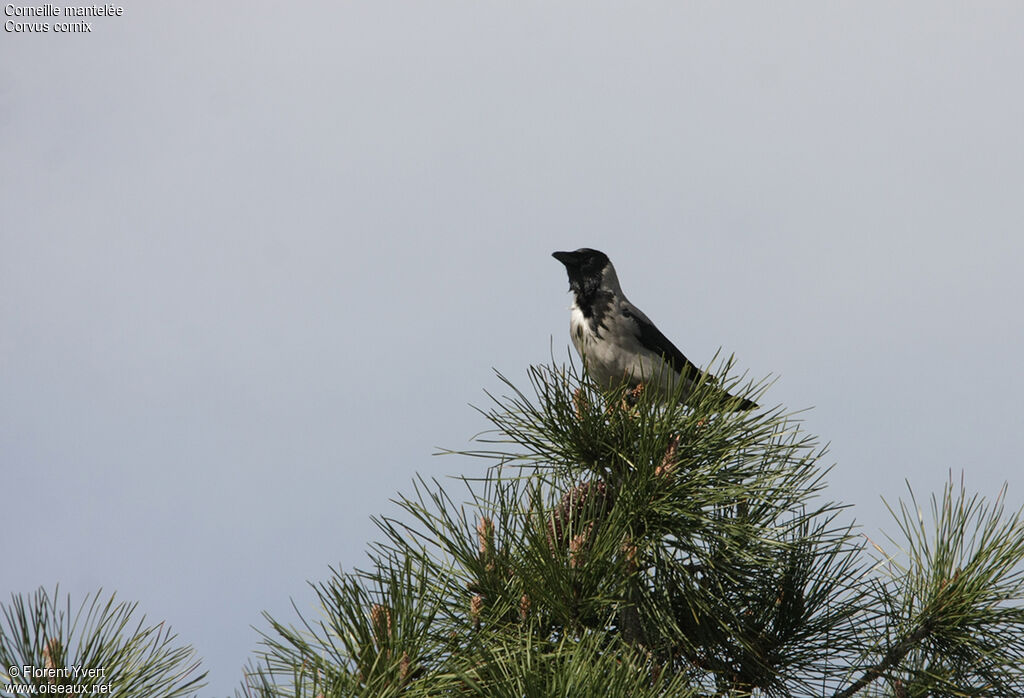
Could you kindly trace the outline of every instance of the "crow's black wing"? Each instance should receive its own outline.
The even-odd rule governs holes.
[[[636,337],[641,345],[646,349],[661,356],[683,377],[692,381],[697,381],[703,373],[698,367],[685,357],[679,349],[673,345],[639,309],[627,307],[623,307],[622,312],[634,321],[637,329]],[[758,404],[744,397],[735,409],[743,411],[758,408]]]
[[[625,307],[622,310],[625,315],[633,320],[637,328],[637,339],[644,348],[664,358],[682,377],[695,381],[701,376],[702,372],[695,364],[685,357],[679,349],[669,341],[646,316],[638,310]]]

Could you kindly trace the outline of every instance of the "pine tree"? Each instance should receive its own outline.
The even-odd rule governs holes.
[[[893,507],[899,535],[880,546],[858,533],[845,506],[822,498],[828,468],[821,466],[823,451],[783,408],[738,411],[719,387],[762,401],[764,388],[727,379],[729,365],[700,384],[688,400],[657,400],[639,390],[602,394],[569,365],[532,367],[527,392],[502,379],[510,392],[482,412],[494,428],[477,438],[481,448],[464,454],[490,461],[478,477],[458,478],[456,487],[419,479],[412,494],[398,499],[403,515],[376,519],[384,538],[370,548],[368,568],[333,574],[315,587],[321,607],[319,618],[288,625],[269,617],[261,651],[238,693],[247,697],[434,696],[542,697],[563,696],[1024,696],[1024,526],[1020,512],[1006,514],[1003,493],[991,504],[951,482],[931,503],[931,521],[926,520],[913,497]]]
[[[0,622],[0,690],[0,696],[41,695],[111,695],[120,698],[175,698],[189,696],[204,685],[206,672],[197,673],[199,665],[192,647],[176,645],[177,636],[163,623],[146,626],[144,616],[135,621],[137,604],[117,601],[113,594],[104,600],[101,592],[88,596],[73,610],[70,594],[62,597],[56,587],[52,593],[41,587],[31,595],[13,594],[9,604],[3,607]]]

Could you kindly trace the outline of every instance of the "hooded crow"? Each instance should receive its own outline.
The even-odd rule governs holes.
[[[650,320],[647,316],[627,299],[622,291],[614,268],[607,255],[597,250],[582,248],[572,252],[564,251],[554,252],[552,256],[565,265],[574,299],[571,309],[570,326],[571,338],[591,378],[603,388],[612,389],[622,386],[633,388],[641,384],[663,396],[674,395],[680,380],[684,382],[681,392],[685,400],[704,372],[683,355]],[[757,404],[743,397],[733,409],[746,410],[756,408]]]

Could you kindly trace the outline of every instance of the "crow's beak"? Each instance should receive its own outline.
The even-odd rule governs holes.
[[[556,251],[551,255],[567,267],[576,264],[577,255],[575,252],[561,251]]]

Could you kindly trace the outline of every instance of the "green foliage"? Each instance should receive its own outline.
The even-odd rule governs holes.
[[[1024,570],[1024,522],[1019,511],[1007,517],[1004,502],[1005,489],[992,505],[950,481],[939,499],[932,497],[929,526],[911,491],[909,503],[902,502],[892,511],[905,542],[892,541],[901,552],[900,557],[882,557],[880,562],[887,577],[879,584],[879,597],[884,604],[885,634],[872,645],[878,664],[892,685],[910,696],[1016,696],[1024,694],[1024,673],[1020,665],[1024,655]]]
[[[136,604],[116,603],[113,594],[104,602],[99,593],[85,600],[73,614],[69,594],[62,603],[57,589],[51,594],[40,587],[32,596],[13,595],[10,604],[3,607],[3,622],[0,631],[0,695],[7,696],[35,693],[57,693],[68,696],[69,687],[85,685],[87,691],[106,691],[121,698],[172,698],[189,695],[203,685],[206,673],[194,675],[199,665],[192,647],[175,645],[177,637],[161,624],[146,626],[144,617],[133,623]],[[25,675],[24,666],[37,670]],[[75,672],[78,666],[85,672]]]
[[[728,361],[717,378],[705,376],[687,399],[658,400],[641,390],[599,392],[569,365],[532,367],[528,393],[502,378],[510,392],[482,412],[494,427],[477,438],[480,449],[462,453],[490,464],[478,478],[459,478],[460,497],[437,481],[416,480],[412,494],[398,498],[402,516],[376,519],[384,538],[371,546],[367,570],[339,571],[315,587],[321,617],[288,625],[269,617],[262,648],[236,694],[249,698],[427,697],[432,696],[504,698],[714,696],[1024,697],[1024,512],[1006,512],[1005,490],[991,504],[951,480],[926,517],[913,494],[890,508],[898,528],[890,553],[856,533],[843,505],[823,500],[822,450],[782,408],[735,411],[741,398],[761,399],[764,387],[728,381]],[[70,599],[39,589],[32,597],[13,596],[0,624],[0,696],[20,695],[25,689],[66,694],[72,685],[107,686],[113,695],[173,698],[195,692],[203,683],[192,648],[176,646],[169,629],[131,621],[136,606],[92,596],[73,613]],[[100,676],[75,674],[70,667],[101,670]]]
[[[907,562],[888,555],[873,560],[841,504],[823,500],[822,450],[782,408],[732,411],[743,396],[762,402],[763,387],[728,381],[728,362],[715,378],[706,378],[687,400],[658,401],[640,391],[600,393],[570,366],[535,366],[526,393],[506,380],[509,397],[495,397],[483,413],[495,428],[477,437],[482,448],[464,454],[490,463],[481,477],[459,479],[460,496],[436,481],[417,480],[412,494],[398,499],[403,515],[377,519],[384,539],[371,547],[369,569],[335,573],[316,587],[321,616],[290,627],[270,618],[261,653],[239,692],[248,697],[433,696],[684,696],[1023,695],[1024,621],[1021,608],[1024,537],[1020,514],[1006,517],[1001,499],[992,507],[951,487],[933,505],[934,527],[925,527],[913,501],[897,509]]]

